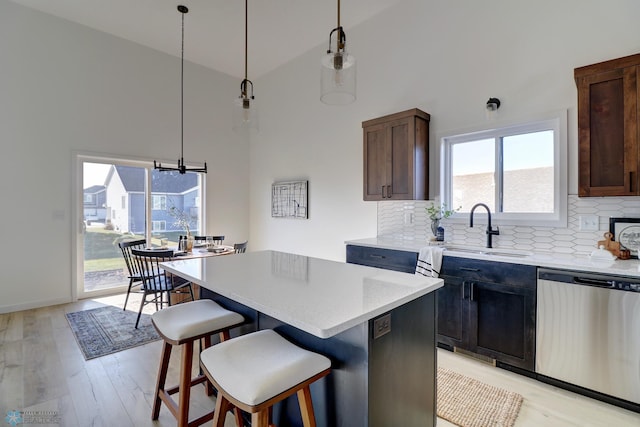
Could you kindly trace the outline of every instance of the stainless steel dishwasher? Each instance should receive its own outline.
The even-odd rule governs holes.
[[[536,373],[634,403],[640,405],[640,278],[633,278],[540,268],[538,272],[537,295],[536,352]]]

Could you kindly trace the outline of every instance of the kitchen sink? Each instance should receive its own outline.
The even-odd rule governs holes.
[[[452,252],[456,252],[474,254],[490,256],[505,257],[520,258],[524,258],[528,257],[532,255],[532,253],[507,250],[494,249],[488,248],[473,248],[453,246],[445,246],[444,248],[448,251]]]

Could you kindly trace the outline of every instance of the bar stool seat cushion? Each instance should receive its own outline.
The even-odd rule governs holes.
[[[151,316],[153,324],[161,335],[165,338],[172,341],[179,342],[211,333],[241,323],[245,320],[242,315],[225,309],[213,301],[206,299],[174,305],[156,312]]]
[[[262,330],[225,341],[201,352],[201,360],[213,379],[218,383],[223,390],[237,400],[250,406],[258,405],[329,368],[331,363],[327,357],[301,348],[291,343],[272,330]]]

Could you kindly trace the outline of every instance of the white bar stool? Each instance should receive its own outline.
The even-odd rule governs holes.
[[[327,357],[301,348],[291,343],[272,330],[263,330],[234,338],[205,350],[200,354],[201,366],[208,379],[218,391],[213,421],[213,427],[224,427],[226,412],[234,407],[251,413],[251,427],[270,427],[270,415],[272,406],[295,393],[298,397],[304,427],[312,427],[316,425],[309,385],[329,374],[331,363]]]
[[[158,420],[161,405],[163,401],[172,414],[176,417],[179,427],[188,427],[201,425],[213,418],[213,411],[191,421],[188,418],[190,391],[191,387],[207,380],[203,374],[192,379],[191,375],[194,345],[195,340],[204,339],[204,348],[211,347],[211,335],[218,333],[222,342],[230,338],[229,329],[243,323],[244,319],[242,315],[225,309],[213,301],[205,299],[171,306],[156,312],[151,317],[153,325],[164,340],[164,344],[159,369],[152,413],[152,420]],[[172,349],[174,345],[181,345],[182,349],[179,384],[170,388],[164,388]],[[179,397],[177,405],[171,395],[179,391]]]

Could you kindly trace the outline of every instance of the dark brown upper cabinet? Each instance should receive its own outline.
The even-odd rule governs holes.
[[[363,191],[363,200],[368,201],[395,200],[428,200],[428,148],[430,115],[418,109],[413,109],[362,122],[363,132],[364,174]]]
[[[640,95],[638,91],[638,74],[640,67],[640,54],[638,54],[574,69],[574,73],[578,94],[579,193],[579,196],[622,196],[639,195],[638,156],[640,145],[638,119],[638,99]]]

